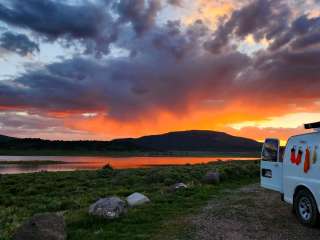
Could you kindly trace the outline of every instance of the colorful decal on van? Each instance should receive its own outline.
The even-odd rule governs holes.
[[[298,165],[301,163],[302,159],[303,152],[300,146],[298,152],[296,159],[295,160],[295,164]]]
[[[307,173],[309,171],[310,167],[310,151],[308,146],[307,145],[306,151],[304,165],[304,172]]]
[[[292,163],[294,164],[296,160],[296,156],[294,155],[296,155],[296,151],[295,147],[292,147],[291,152],[291,157],[290,158]]]
[[[317,152],[318,146],[315,145],[313,149],[312,160],[313,164],[316,163],[317,159]]]

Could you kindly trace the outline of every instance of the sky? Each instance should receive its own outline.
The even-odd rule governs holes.
[[[80,139],[92,139],[105,140],[123,137],[135,137],[172,131],[198,129],[221,131],[262,141],[265,137],[277,137],[284,141],[292,135],[306,132],[302,127],[303,123],[320,121],[320,0],[314,0],[135,0],[0,0],[0,134],[13,136],[71,140]]]

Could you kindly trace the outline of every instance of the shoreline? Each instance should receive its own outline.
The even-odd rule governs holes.
[[[25,174],[43,172],[63,172],[86,171],[96,171],[103,168],[122,169],[143,169],[150,168],[148,169],[171,167],[179,167],[211,164],[215,164],[225,162],[234,162],[259,161],[259,158],[241,157],[235,157],[231,156],[227,157],[197,157],[185,156],[181,157],[171,156],[160,157],[162,156],[152,157],[145,156],[139,157],[102,157],[98,156],[94,157],[72,156],[61,156],[50,157],[46,156],[41,157],[33,156],[26,157],[14,156],[11,160],[9,155],[8,158],[0,157],[0,172],[2,175],[7,174]]]

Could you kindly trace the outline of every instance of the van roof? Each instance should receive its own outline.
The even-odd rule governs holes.
[[[320,132],[314,131],[315,132],[311,132],[302,134],[294,135],[288,138],[287,143],[288,143],[290,139],[302,136],[311,135],[313,135],[320,134]]]

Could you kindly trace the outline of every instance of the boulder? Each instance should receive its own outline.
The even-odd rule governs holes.
[[[126,199],[129,206],[129,207],[133,207],[145,204],[146,203],[150,202],[150,199],[144,195],[140,193],[136,193],[138,192],[134,193],[127,197],[127,199]]]
[[[99,200],[93,204],[89,207],[89,214],[107,219],[112,219],[117,218],[121,215],[126,213],[127,211],[127,207],[126,202],[117,197],[113,196],[111,197],[103,198]]]
[[[220,182],[220,176],[219,172],[209,171],[209,173],[208,171],[204,177],[203,176],[202,182],[209,184],[216,184]]]
[[[24,223],[23,225],[18,228],[13,236],[13,240],[66,240],[65,224],[63,216],[53,213],[46,213],[44,214],[39,214],[35,215]]]
[[[170,187],[170,191],[174,191],[173,192],[178,190],[181,189],[185,189],[189,187],[185,184],[181,182],[182,183],[177,183],[171,186]]]

